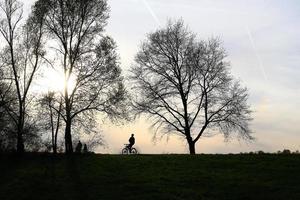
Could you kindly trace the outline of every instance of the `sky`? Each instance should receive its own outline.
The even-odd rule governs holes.
[[[279,1],[273,0],[217,0],[213,1],[207,0],[107,0],[111,10],[106,33],[114,38],[117,43],[121,61],[121,66],[125,75],[133,63],[135,55],[141,43],[146,37],[148,33],[152,32],[165,25],[168,19],[183,19],[192,31],[197,34],[199,39],[207,39],[213,36],[219,37],[223,42],[224,47],[227,51],[232,73],[245,86],[249,89],[250,96],[249,100],[253,112],[251,126],[255,140],[250,143],[234,140],[225,143],[222,135],[200,139],[196,146],[197,153],[233,153],[263,150],[269,152],[286,149],[296,150],[300,148],[300,38],[300,2],[296,0]],[[123,145],[128,142],[131,133],[135,134],[137,148],[143,153],[188,153],[188,147],[184,141],[176,136],[172,136],[155,141],[151,140],[154,132],[149,128],[151,124],[144,117],[133,122],[115,125],[106,120],[99,125],[108,147],[97,149],[98,153],[119,153]],[[34,0],[23,0],[25,13],[28,13]]]

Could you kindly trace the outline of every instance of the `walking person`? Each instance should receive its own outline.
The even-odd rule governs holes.
[[[82,144],[80,140],[79,141],[75,149],[75,153],[81,153],[82,148]]]

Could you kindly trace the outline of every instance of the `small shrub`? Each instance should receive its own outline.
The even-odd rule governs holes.
[[[282,154],[291,154],[291,151],[288,149],[284,149],[282,152]]]
[[[256,153],[258,154],[265,154],[265,152],[261,150]]]

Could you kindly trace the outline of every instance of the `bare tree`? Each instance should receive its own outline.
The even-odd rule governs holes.
[[[43,95],[43,96],[40,100],[41,107],[45,109],[42,112],[47,115],[47,119],[45,121],[45,128],[51,130],[51,138],[52,150],[55,155],[57,152],[57,147],[58,133],[60,129],[61,125],[61,118],[62,104],[62,100],[63,99],[55,97],[57,96],[55,92],[48,92],[47,94]]]
[[[64,90],[61,95],[64,101],[64,106],[62,107],[61,116],[65,123],[65,150],[67,154],[73,152],[72,139],[71,131],[74,123],[87,115],[94,116],[97,111],[104,113],[113,118],[124,116],[126,106],[123,102],[125,97],[125,91],[117,54],[115,42],[109,36],[103,36],[104,27],[108,18],[108,8],[106,0],[40,0],[35,3],[36,8],[46,8],[45,27],[52,45],[49,51],[55,49],[56,60],[54,65],[58,71],[63,71],[65,81]],[[69,85],[73,77],[73,86]]]
[[[0,152],[3,151],[8,151],[13,149],[14,148],[13,144],[15,143],[15,139],[16,139],[13,134],[11,134],[13,127],[13,122],[9,114],[8,109],[12,107],[16,102],[14,97],[13,92],[11,89],[12,82],[7,83],[4,79],[3,81],[4,76],[1,72],[1,67],[0,69]]]
[[[41,56],[43,55],[42,46],[42,39],[43,33],[42,29],[43,23],[43,12],[37,13],[33,16],[31,15],[28,19],[25,25],[21,28],[22,13],[23,15],[22,4],[16,0],[4,0],[0,2],[0,8],[2,15],[0,21],[0,32],[4,39],[7,45],[2,52],[2,61],[4,66],[9,72],[8,74],[12,76],[7,78],[13,80],[15,94],[18,104],[18,106],[9,110],[11,117],[17,128],[17,151],[20,153],[24,152],[24,142],[23,138],[25,121],[29,101],[27,101],[30,88],[41,63]]]
[[[247,140],[252,139],[248,125],[250,118],[250,110],[247,101],[248,96],[247,89],[242,87],[238,82],[234,80],[229,71],[229,63],[225,61],[226,54],[218,39],[211,39],[207,41],[198,41],[195,35],[185,27],[182,21],[172,22],[170,21],[165,28],[160,29],[148,35],[147,39],[142,45],[135,59],[135,64],[131,70],[131,78],[133,82],[133,90],[136,95],[133,107],[137,114],[147,114],[153,121],[153,125],[164,130],[165,135],[174,133],[184,137],[189,145],[189,150],[190,154],[195,154],[195,144],[203,134],[207,134],[212,131],[218,131],[224,134],[225,138],[229,138],[234,133]]]

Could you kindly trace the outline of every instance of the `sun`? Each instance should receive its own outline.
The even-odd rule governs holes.
[[[53,69],[48,69],[48,70],[44,72],[42,77],[40,81],[39,80],[40,89],[46,92],[49,91],[59,92],[63,92],[65,88],[66,83],[65,82],[64,73],[62,72],[57,71]],[[76,81],[76,78],[73,76],[71,76],[67,84],[69,93],[74,89]]]

